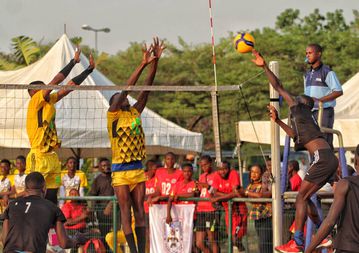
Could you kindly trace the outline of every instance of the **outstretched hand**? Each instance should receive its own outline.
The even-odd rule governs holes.
[[[269,113],[269,115],[272,121],[276,122],[279,119],[278,114],[278,113],[275,107],[271,105],[269,105],[267,106]]]
[[[153,40],[153,53],[155,57],[159,59],[161,56],[163,52],[166,48],[165,44],[164,46],[164,40],[160,41],[158,37],[154,37]]]
[[[146,44],[144,44],[142,48],[143,57],[142,58],[142,63],[146,65],[147,65],[157,58],[156,56],[152,55],[153,51],[153,47],[152,43],[148,49]]]
[[[252,53],[255,57],[255,59],[250,60],[257,65],[259,67],[264,67],[265,65],[266,64],[264,59],[260,53],[254,49],[253,48]]]
[[[92,54],[90,54],[89,59],[89,67],[88,68],[93,70],[93,68],[94,70],[96,65]]]
[[[80,61],[80,57],[81,51],[80,47],[77,46],[75,50],[75,53],[74,58],[73,58],[76,63],[79,63]]]

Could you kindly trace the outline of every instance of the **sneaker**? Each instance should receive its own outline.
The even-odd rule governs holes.
[[[318,249],[319,248],[325,248],[330,247],[333,243],[331,236],[329,236],[323,240],[316,248]]]
[[[302,246],[298,246],[294,240],[290,240],[288,243],[280,246],[275,247],[275,250],[282,253],[295,253],[304,252],[304,247]]]

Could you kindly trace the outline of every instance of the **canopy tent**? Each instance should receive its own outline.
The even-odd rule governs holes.
[[[101,91],[97,90],[85,91],[74,91],[57,103],[56,125],[59,136],[63,143],[58,151],[61,158],[76,154],[82,157],[89,157],[110,156],[110,145],[108,137],[106,116],[108,107],[108,100],[115,91]],[[30,98],[26,89],[0,89],[0,152],[2,158],[11,158],[21,154],[26,155],[30,147],[26,131],[26,118],[27,106]],[[201,152],[203,139],[202,134],[189,131],[165,119],[146,107],[141,116],[146,139],[147,154],[162,154],[169,151],[181,154]],[[47,83],[74,57],[74,48],[66,35],[63,35],[42,59],[26,67],[12,71],[0,71],[0,84],[27,84],[35,80],[41,80]],[[90,86],[101,85],[115,85],[100,72],[100,71],[96,70],[81,84]],[[81,62],[75,66],[64,83],[82,72],[88,65],[88,59],[81,54]],[[129,96],[129,100],[132,105],[136,100]]]
[[[341,131],[345,148],[350,149],[354,149],[359,143],[359,136],[358,132],[359,126],[359,99],[358,101],[359,93],[359,73],[357,73],[343,85],[343,95],[337,99],[337,103],[335,109],[335,118],[334,129]],[[241,121],[237,124],[240,141],[246,142],[266,144],[270,144],[270,121],[254,121],[253,123],[259,139],[257,140],[251,121]],[[282,146],[284,145],[285,133],[281,128],[280,133],[280,142]],[[338,138],[334,137],[334,147],[339,147],[338,142]],[[283,121],[287,123],[287,119]]]

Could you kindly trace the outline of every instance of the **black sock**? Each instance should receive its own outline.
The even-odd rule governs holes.
[[[129,233],[131,234],[127,234],[125,235],[127,243],[129,247],[131,253],[138,253],[135,242],[133,233]]]
[[[136,236],[137,238],[138,252],[141,253],[145,253],[146,247],[146,227],[135,227]]]

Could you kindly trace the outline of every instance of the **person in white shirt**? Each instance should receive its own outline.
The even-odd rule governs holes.
[[[18,174],[15,174],[14,176],[14,180],[13,185],[14,183],[12,190],[16,199],[18,197],[23,197],[25,194],[25,180],[26,176],[25,172],[26,168],[26,158],[23,156],[18,156],[16,159],[16,161],[15,165],[17,170],[18,170]]]

